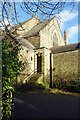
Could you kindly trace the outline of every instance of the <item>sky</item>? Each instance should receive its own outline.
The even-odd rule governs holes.
[[[76,4],[72,11],[70,13],[70,9],[69,8],[63,9],[65,10],[58,15],[59,16],[61,17],[61,22],[59,19],[58,21],[63,35],[65,29],[66,29],[68,37],[68,44],[71,44],[79,42],[78,41],[78,5],[76,2]]]
[[[62,36],[63,34],[65,29],[66,29],[68,36],[68,44],[78,43],[78,4],[79,3],[75,2],[75,6],[73,7],[72,12],[69,6],[65,7],[63,11],[61,12],[59,12],[61,13],[57,15],[56,13],[56,15],[60,28],[62,32]],[[18,11],[19,19],[18,17],[19,22],[23,22],[31,18],[31,16],[25,14],[27,13],[23,12],[24,11],[20,9],[18,5],[17,9],[17,13]],[[7,20],[6,23],[7,25]]]

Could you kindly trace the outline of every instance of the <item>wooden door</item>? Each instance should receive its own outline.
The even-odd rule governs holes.
[[[42,54],[39,55],[39,57],[37,53],[37,73],[42,72]]]

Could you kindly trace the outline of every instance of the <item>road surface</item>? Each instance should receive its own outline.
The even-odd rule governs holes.
[[[21,92],[17,94],[16,93],[14,100],[15,104],[14,105],[14,119],[17,118],[44,118],[78,118],[80,117],[79,114],[79,108],[80,100],[79,102],[80,97],[76,96],[64,95],[58,95],[60,94],[56,95],[51,93],[43,93],[39,92],[33,93],[27,93]]]

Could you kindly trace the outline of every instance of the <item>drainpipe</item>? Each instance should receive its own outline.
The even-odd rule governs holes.
[[[45,74],[45,48],[43,48],[43,52],[42,59],[42,67],[43,79],[43,83],[46,83]]]
[[[53,55],[54,54],[50,53],[50,88],[54,87],[53,86]]]

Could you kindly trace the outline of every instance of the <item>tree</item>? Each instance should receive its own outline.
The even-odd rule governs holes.
[[[70,2],[62,2],[62,0],[59,0],[59,2],[54,2],[51,0],[46,0],[48,1],[43,0],[43,3],[41,0],[37,0],[37,2],[34,1],[36,0],[29,0],[29,1],[27,0],[27,2],[7,2],[3,1],[1,4],[2,12],[1,18],[2,16],[1,20],[2,18],[1,24],[5,26],[6,26],[5,20],[7,19],[9,24],[11,23],[9,22],[14,23],[14,21],[18,23],[20,23],[18,19],[19,17],[18,13],[17,13],[20,8],[27,14],[25,15],[30,15],[32,18],[37,12],[38,17],[42,20],[42,19],[46,19],[52,17],[56,14],[58,14],[67,6],[71,8],[71,11],[75,5],[74,1],[73,3],[74,0]]]

